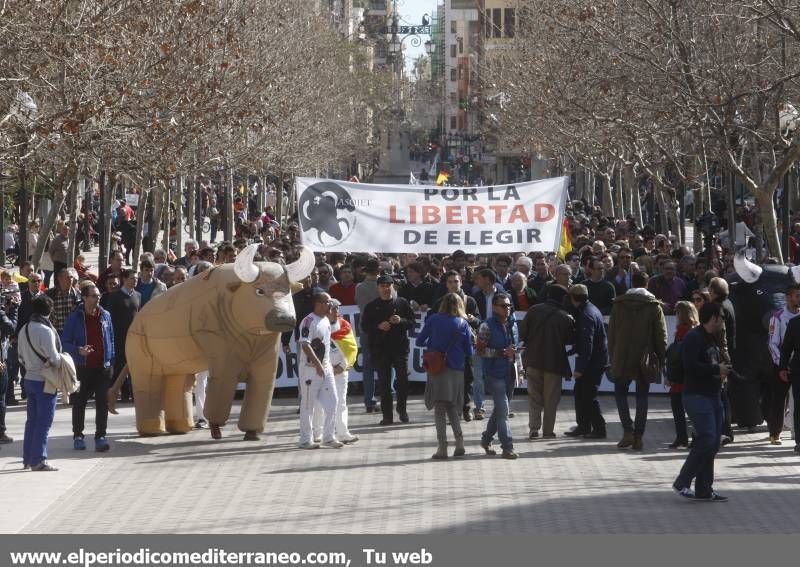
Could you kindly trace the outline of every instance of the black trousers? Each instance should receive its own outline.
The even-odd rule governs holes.
[[[720,393],[723,406],[723,419],[722,434],[728,437],[732,440],[734,439],[734,434],[732,428],[732,409],[729,388],[729,383],[724,383]]]
[[[96,411],[95,424],[95,440],[106,436],[108,413],[107,394],[111,380],[111,368],[87,368],[79,365],[76,369],[80,387],[79,391],[71,397],[72,405],[73,438],[83,437],[86,405],[91,394],[94,393]]]
[[[588,372],[579,379],[576,379],[573,392],[574,396],[576,419],[578,430],[586,432],[594,431],[599,432],[606,432],[606,423],[604,419],[599,405],[598,396],[599,383],[602,377],[602,373],[592,372]]]
[[[471,399],[469,394],[470,394],[472,388],[473,378],[472,361],[470,357],[465,357],[464,372],[464,401],[463,412],[469,412]]]
[[[671,408],[673,415],[676,432],[676,440],[681,442],[688,443],[688,435],[687,422],[683,403],[682,392],[672,393],[671,392],[670,397]]]
[[[408,352],[397,353],[385,352],[380,352],[376,349],[371,351],[373,366],[378,375],[378,382],[383,416],[386,421],[393,421],[393,405],[391,389],[392,369],[394,369],[396,376],[396,408],[399,413],[405,413],[408,394]]]

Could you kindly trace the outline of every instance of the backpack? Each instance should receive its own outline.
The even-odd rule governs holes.
[[[674,384],[684,384],[684,371],[682,359],[682,343],[678,341],[673,341],[666,349],[665,357],[666,361],[667,377],[670,382]]]

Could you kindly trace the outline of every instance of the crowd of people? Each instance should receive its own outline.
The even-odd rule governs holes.
[[[614,400],[624,433],[616,445],[621,449],[644,450],[650,388],[664,379],[669,391],[676,432],[671,448],[692,447],[674,488],[683,498],[724,501],[713,489],[713,460],[720,446],[734,441],[727,377],[736,375],[731,355],[736,348],[736,319],[725,275],[732,270],[731,257],[750,242],[722,241],[700,255],[648,226],[638,228],[632,219],[610,219],[576,201],[567,210],[573,249],[560,257],[557,253],[471,254],[456,249],[450,255],[318,253],[317,265],[293,298],[298,326],[281,337],[285,353],[297,341],[300,406],[299,446],[303,448],[339,447],[359,440],[347,427],[347,375],[356,358],[355,335],[359,335],[364,411],[381,414],[380,426],[408,422],[410,336],[420,316],[425,322],[414,341],[428,353],[440,353],[438,369],[429,364],[424,403],[434,412],[438,447],[433,459],[448,459],[446,422],[450,422],[455,441],[455,458],[466,453],[461,421],[487,420],[479,443],[486,454],[497,454],[493,445],[497,437],[503,458],[517,459],[509,418],[515,389],[527,380],[528,410],[527,439],[553,438],[564,380],[574,380],[575,424],[564,436],[601,440],[609,434],[597,394],[604,375],[614,383]],[[23,262],[14,282],[9,272],[1,274],[4,304],[0,310],[4,395],[0,420],[0,443],[13,442],[5,433],[5,405],[17,404],[16,392],[29,399],[23,463],[34,470],[55,470],[47,461],[46,440],[55,407],[55,394],[43,391],[40,369],[62,349],[74,357],[81,388],[72,398],[74,449],[84,451],[85,407],[95,397],[95,450],[110,450],[106,436],[108,387],[125,367],[125,335],[135,315],[151,299],[214,266],[231,262],[249,242],[260,242],[259,259],[286,263],[301,242],[299,225],[291,223],[281,232],[267,210],[259,218],[262,227],[215,248],[206,242],[187,241],[181,258],[165,250],[142,253],[136,269],[127,268],[123,251],[112,252],[109,265],[94,275],[80,255],[72,262],[59,252],[70,231],[66,224],[60,225],[50,247],[55,277],[50,289],[47,273],[35,271],[30,262]],[[786,289],[787,307],[774,315],[769,338],[775,378],[761,390],[767,398],[769,442],[780,445],[789,386],[796,401],[800,394],[800,285]],[[196,427],[206,427],[202,409],[207,373],[196,380]],[[340,306],[358,305],[357,330],[338,313]],[[674,316],[677,323],[673,341],[669,341],[665,316]],[[121,401],[132,400],[128,381],[121,390]],[[631,387],[636,399],[633,417],[628,403]]]

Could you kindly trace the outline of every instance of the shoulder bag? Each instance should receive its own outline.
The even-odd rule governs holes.
[[[448,346],[445,352],[441,352],[432,350],[427,350],[423,355],[423,366],[427,373],[433,376],[436,376],[442,374],[446,368],[447,357],[447,353],[453,345],[459,335],[461,330],[459,326],[454,333]]]

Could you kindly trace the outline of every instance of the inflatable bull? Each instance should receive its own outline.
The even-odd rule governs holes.
[[[749,261],[740,252],[734,259],[735,274],[728,276],[730,287],[730,298],[735,308],[736,322],[736,347],[733,353],[733,366],[745,380],[733,380],[729,382],[732,416],[732,421],[743,427],[753,427],[762,423],[766,416],[766,405],[768,386],[773,377],[773,363],[768,348],[768,334],[770,318],[775,311],[785,306],[785,293],[788,285],[795,282],[795,272],[782,265],[757,266]]]
[[[298,260],[286,266],[275,263],[253,261],[258,245],[250,245],[241,252],[235,263],[213,268],[151,300],[136,317],[130,328],[126,343],[126,354],[134,391],[137,429],[141,435],[188,432],[192,427],[192,391],[195,373],[208,369],[210,373],[204,412],[214,436],[229,417],[238,382],[242,379],[247,383],[238,425],[248,439],[255,439],[263,430],[272,398],[277,367],[280,333],[295,329],[295,316],[290,287],[308,276],[315,265],[314,254],[304,247]]]

